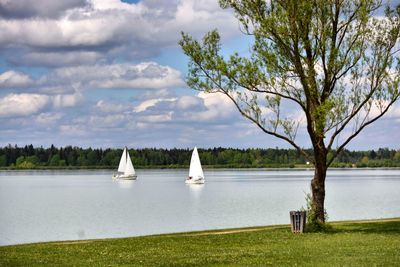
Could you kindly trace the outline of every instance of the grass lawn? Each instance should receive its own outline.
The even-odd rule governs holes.
[[[56,242],[41,243],[0,247],[0,266],[41,266],[45,265],[106,266],[126,265],[137,266],[288,266],[400,266],[400,218],[395,219],[358,222],[345,222],[333,223],[333,232],[323,233],[291,234],[289,226],[275,226],[173,234],[130,238],[114,239]]]

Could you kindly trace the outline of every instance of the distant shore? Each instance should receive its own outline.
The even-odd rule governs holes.
[[[105,170],[116,171],[116,167],[94,166],[38,166],[34,168],[1,167],[0,166],[0,171],[13,170],[27,171],[28,170]],[[303,165],[289,166],[260,166],[256,167],[252,166],[232,166],[218,165],[206,166],[202,165],[205,170],[220,169],[250,169],[285,170],[312,170],[315,168],[312,166]],[[138,170],[143,169],[188,169],[190,166],[182,165],[158,165],[154,166],[138,166],[134,168]],[[376,167],[360,167],[354,166],[352,167],[331,167],[328,169],[348,169],[346,170],[357,169],[400,169],[400,167],[395,166],[393,167],[380,166]]]
[[[119,164],[122,153],[122,149],[108,148],[82,148],[69,146],[57,148],[53,146],[46,148],[29,145],[22,147],[9,145],[5,147],[0,147],[0,169],[108,169],[115,170]],[[206,168],[246,168],[312,168],[312,163],[296,150],[292,149],[268,148],[255,148],[241,149],[216,147],[214,148],[198,149],[202,166]],[[172,169],[189,168],[192,149],[175,148],[171,149],[153,148],[144,148],[142,149],[129,149],[129,154],[136,169]],[[362,167],[400,167],[400,150],[381,148],[377,150],[357,151],[344,150],[333,163],[332,161],[331,167],[345,168]],[[312,155],[312,149],[307,149],[308,153]]]

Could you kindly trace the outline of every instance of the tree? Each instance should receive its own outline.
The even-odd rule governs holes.
[[[394,160],[398,162],[400,162],[400,150],[397,150],[394,155],[393,161]]]
[[[56,154],[52,156],[49,163],[49,166],[60,166],[60,156],[57,154]]]
[[[99,163],[99,159],[97,154],[95,150],[91,150],[90,148],[88,155],[87,153],[87,161],[89,166],[94,166]]]
[[[25,157],[23,156],[21,156],[16,159],[16,163],[15,163],[17,167],[23,163],[25,161]]]
[[[31,169],[35,168],[39,161],[39,160],[35,155],[26,157],[22,156],[21,156],[16,159],[16,164],[15,164],[17,168],[26,169]],[[33,147],[32,148],[32,154],[33,154]]]
[[[227,58],[222,55],[219,33],[215,30],[205,35],[201,42],[183,32],[180,44],[184,52],[189,58],[189,70],[187,82],[190,87],[204,92],[225,94],[234,103],[241,115],[253,122],[265,133],[283,140],[287,142],[299,151],[306,159],[314,164],[315,170],[311,185],[313,222],[323,224],[325,220],[325,181],[327,169],[347,144],[351,141],[365,128],[383,116],[399,97],[400,70],[399,49],[398,44],[400,28],[400,7],[383,7],[381,1],[375,0],[295,0],[273,0],[269,1],[253,0],[220,0],[220,7],[225,8],[232,8],[243,33],[253,40],[250,50],[251,56],[242,56],[236,53]],[[299,130],[304,130],[309,137],[313,149],[310,153],[299,145],[296,137]],[[285,109],[296,110],[291,116]],[[374,15],[384,11],[385,16]]]
[[[0,167],[4,167],[7,166],[7,160],[6,155],[0,155]]]

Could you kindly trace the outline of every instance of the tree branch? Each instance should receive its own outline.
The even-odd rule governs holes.
[[[391,101],[381,113],[374,118],[366,122],[360,126],[358,130],[355,131],[352,135],[348,137],[346,141],[339,146],[333,154],[331,159],[328,160],[327,165],[328,166],[330,166],[334,160],[338,155],[351,140],[355,137],[367,126],[371,124],[383,116],[389,109],[398,99],[400,95],[400,94],[398,94],[395,99]]]

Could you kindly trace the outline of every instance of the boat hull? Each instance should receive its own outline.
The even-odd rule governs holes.
[[[200,179],[195,179],[197,180],[193,179],[186,179],[185,182],[187,184],[204,184],[205,182],[204,178]]]
[[[116,174],[112,176],[113,180],[135,180],[137,179],[137,175],[132,175]]]

